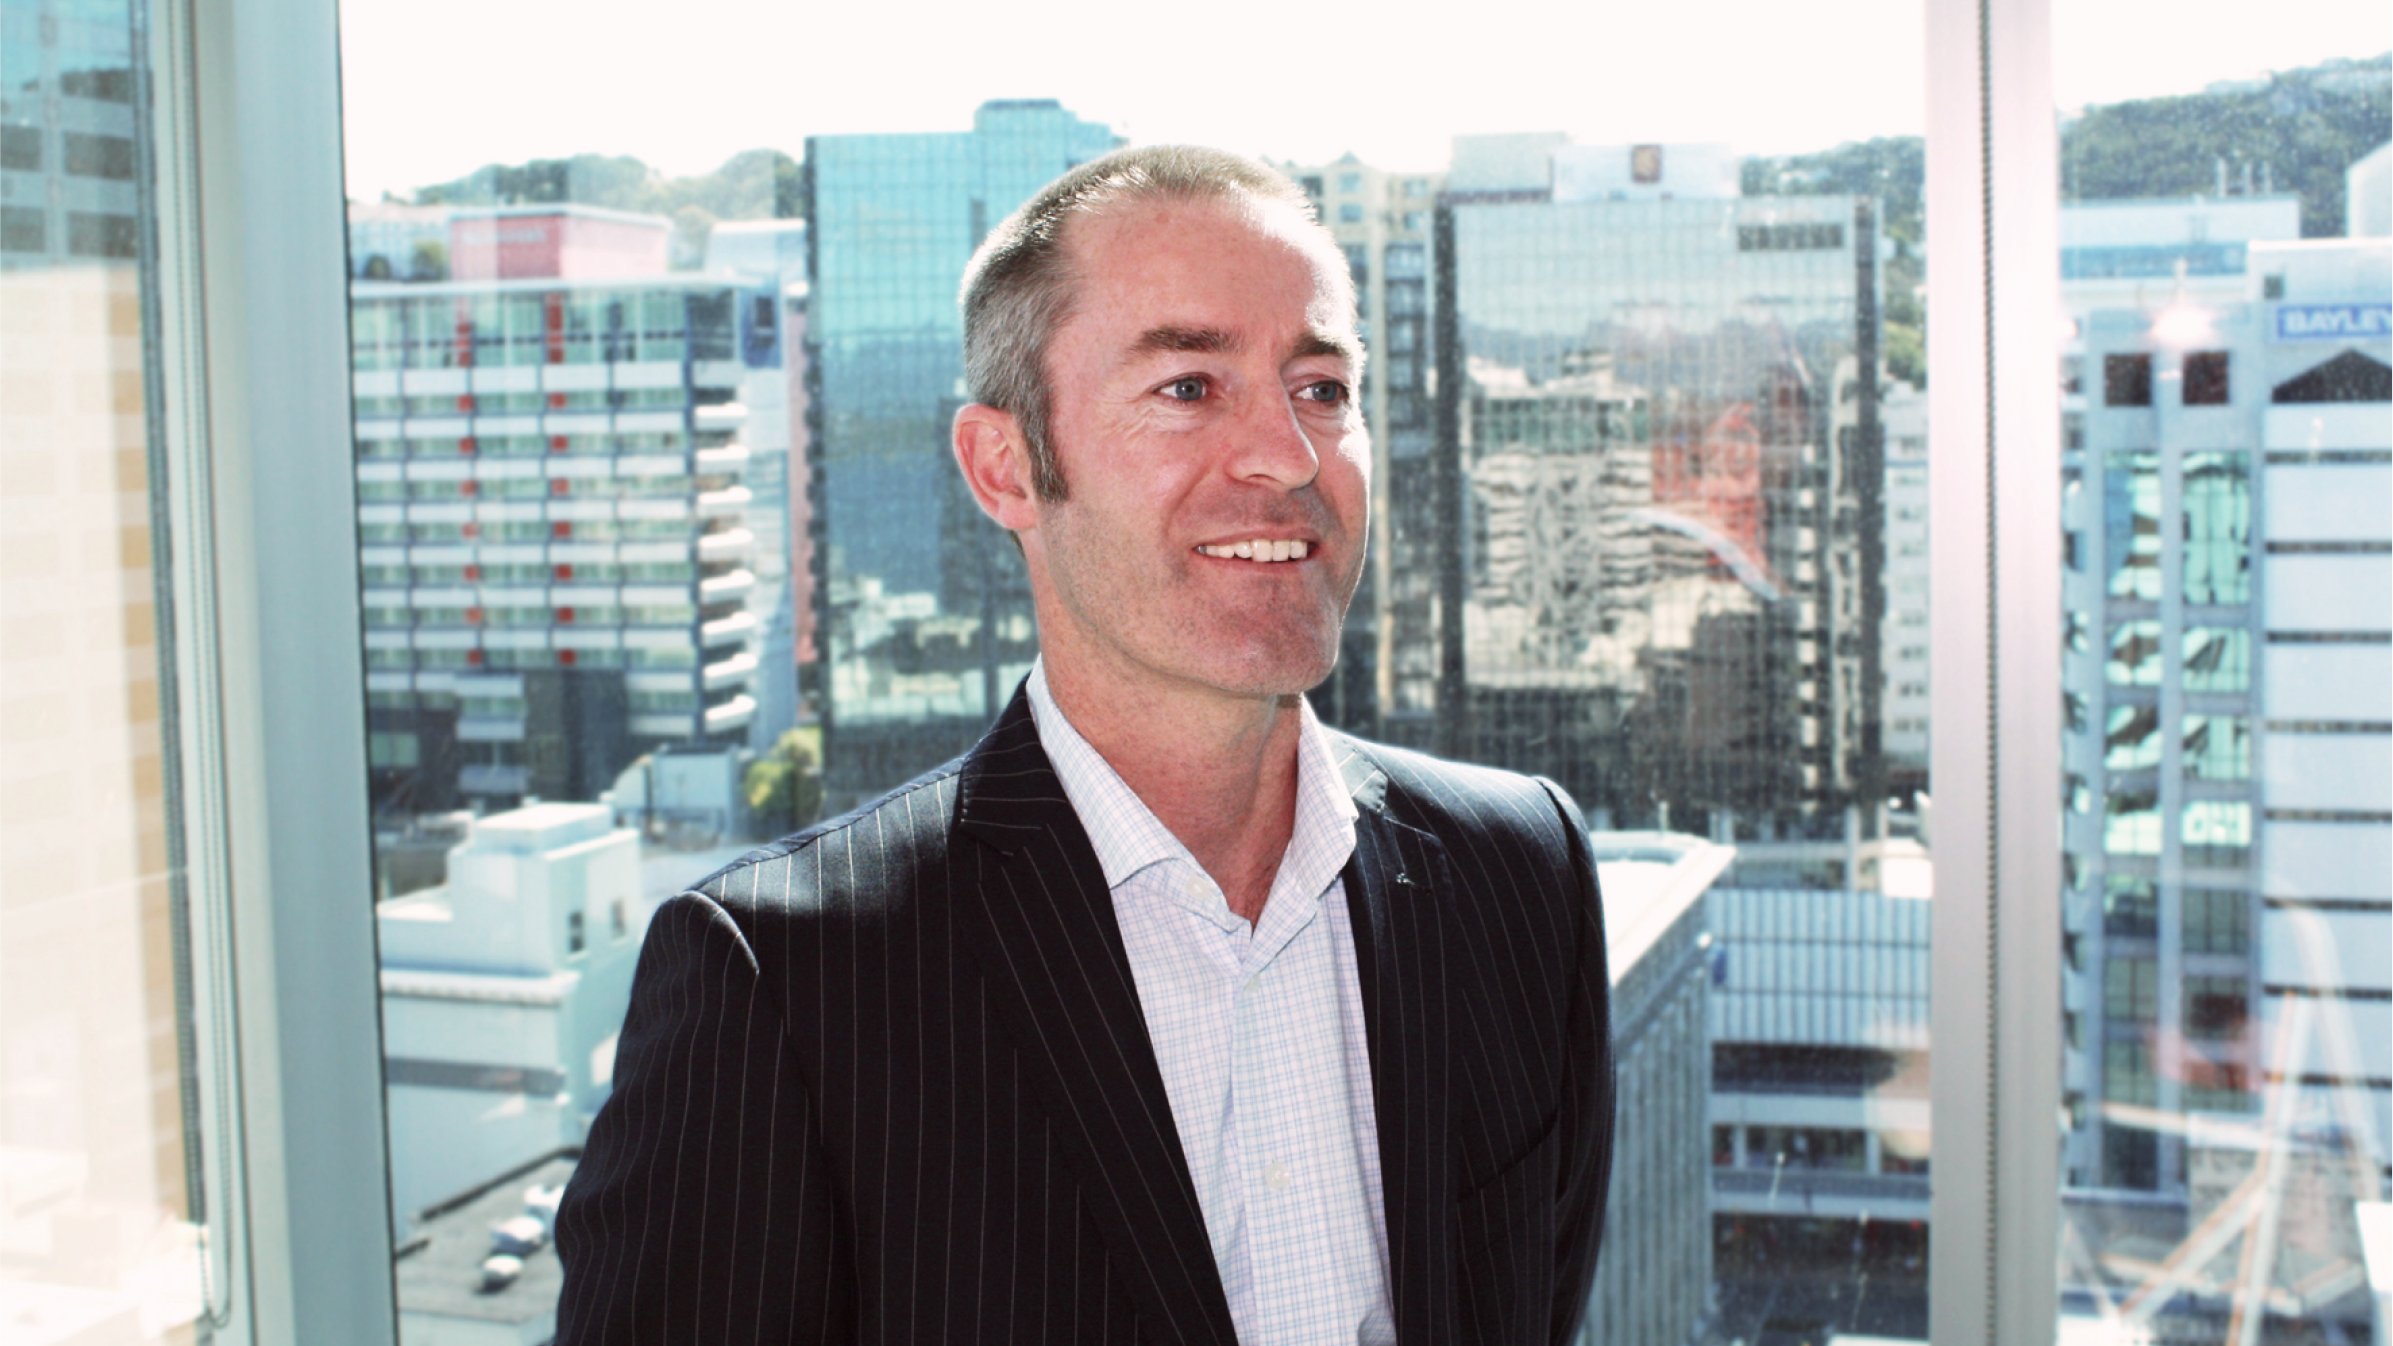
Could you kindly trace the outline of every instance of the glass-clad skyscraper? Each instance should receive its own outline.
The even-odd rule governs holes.
[[[1053,100],[999,100],[981,106],[971,132],[822,136],[807,142],[806,175],[812,283],[808,332],[813,549],[827,805],[836,809],[896,784],[970,746],[1035,657],[1034,616],[1017,552],[970,500],[952,462],[949,424],[965,396],[957,293],[964,268],[988,230],[1057,175],[1120,144],[1109,128],[1081,120]]]
[[[1551,186],[1475,191],[1460,159],[1438,232],[1439,446],[1452,545],[1441,549],[1441,609],[1464,619],[1440,624],[1439,751],[1558,777],[1597,818],[1762,840],[1840,835],[1855,804],[1866,832],[1886,792],[1879,733],[1879,626],[1884,609],[1875,202],[1843,196],[1684,199],[1620,192],[1567,200]]]
[[[0,8],[0,268],[46,267],[92,259],[133,259],[138,251],[135,124],[132,31],[125,5],[114,0],[12,0]]]

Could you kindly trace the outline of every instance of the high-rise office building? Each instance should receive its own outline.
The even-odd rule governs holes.
[[[2151,1125],[2155,1111],[2248,1106],[2242,1058],[2226,1071],[2157,1071],[2158,1026],[2184,1019],[2188,974],[2210,989],[2248,980],[2253,891],[2248,855],[2174,850],[2176,879],[2163,885],[2163,837],[2181,836],[2190,795],[2177,780],[2161,791],[2166,712],[2190,695],[2207,712],[2229,716],[2224,735],[2250,735],[2253,595],[2249,590],[2249,458],[2268,396],[2247,353],[2238,415],[2229,381],[2191,391],[2171,382],[2156,406],[2154,351],[2226,342],[2215,316],[2245,312],[2252,248],[2301,236],[2298,196],[2248,196],[2220,201],[2088,201],[2060,212],[2060,278],[2073,332],[2063,359],[2065,718],[2070,956],[2065,974],[2071,1131],[2063,1153],[2072,1187],[2178,1189],[2186,1169],[2180,1134]],[[2195,535],[2167,527],[2162,474],[2180,497],[2194,468],[2194,493],[2219,496],[2205,523],[2225,530],[2198,550],[2222,555],[2234,576],[2188,589],[2181,559]],[[2249,765],[2201,785],[2203,815],[2240,810],[2249,830]],[[2172,1054],[2217,1059],[2226,1036],[2243,1037],[2246,1008],[2235,1008],[2233,1025],[2208,1021]],[[2233,377],[2230,353],[2193,364]],[[2185,425],[2208,453],[2186,459]],[[2153,337],[2165,315],[2176,345]],[[2188,961],[2185,921],[2199,926]],[[2161,705],[2162,685],[2173,685],[2173,707]],[[2191,867],[2202,854],[2230,863]]]
[[[806,339],[809,474],[827,809],[841,809],[944,761],[977,740],[1036,656],[1034,615],[1018,552],[977,509],[954,468],[949,428],[965,397],[958,287],[970,256],[989,230],[1051,179],[1120,145],[1109,128],[1081,120],[1052,99],[985,102],[968,132],[821,136],[808,139],[804,183],[811,281]]]
[[[357,463],[373,786],[377,809],[408,815],[539,797],[594,800],[638,754],[657,749],[732,750],[743,746],[757,710],[752,511],[742,387],[781,375],[779,287],[747,276],[665,272],[666,220],[574,206],[458,210],[450,219],[449,263],[462,278],[430,283],[357,282],[351,290]]]
[[[133,27],[120,7],[80,5],[60,0],[11,0],[0,8],[0,268],[42,267],[80,259],[132,259],[139,253],[134,116]]]
[[[1551,136],[1459,139],[1436,242],[1439,516],[1453,532],[1440,546],[1440,622],[1438,743],[1448,754],[1557,775],[1598,818],[1767,841],[1843,835],[1849,808],[1874,837],[1887,781],[1880,727],[1884,548],[1877,338],[1879,242],[1875,202],[1845,196],[1737,198],[1721,152],[1702,146],[1572,147]]]
[[[1880,634],[1884,702],[1882,707],[1883,743],[1889,796],[1914,799],[1928,784],[1931,708],[1928,418],[1926,393],[1900,380],[1884,382],[1881,413],[1885,484],[1885,613]]]
[[[1611,990],[1611,1038],[1619,1107],[1614,1138],[1612,1176],[1604,1219],[1604,1250],[1572,1346],[1620,1342],[1695,1342],[1714,1313],[1711,1211],[1703,1121],[1707,1096],[1706,1038],[1708,979],[1707,893],[1733,857],[1731,849],[1684,835],[1596,832],[1591,839],[1603,901]]]
[[[1356,288],[1361,334],[1370,352],[1360,396],[1374,451],[1372,555],[1349,612],[1338,669],[1311,699],[1324,720],[1359,734],[1422,747],[1432,743],[1436,680],[1434,622],[1433,405],[1429,393],[1431,335],[1429,254],[1435,201],[1444,187],[1444,173],[1391,173],[1348,156],[1327,165],[1281,165],[1311,199],[1318,218],[1344,248]]]
[[[2226,1318],[2238,1251],[2259,1237],[2254,1161],[2281,1152],[2298,1185],[2327,1174],[2340,1192],[2300,1248],[2272,1243],[2274,1312],[2315,1322],[2366,1322],[2366,1296],[2334,1279],[2352,1200],[2382,1199],[2393,1156],[2387,999],[2393,980],[2393,671],[2388,661],[2387,547],[2393,544],[2393,247],[2380,240],[2298,240],[2298,201],[2265,198],[2104,206],[2099,221],[2064,220],[2063,286],[2075,326],[2065,368],[2067,898],[2065,1203],[2075,1233],[2094,1246],[2169,1225],[2182,1331],[2212,1330]]]

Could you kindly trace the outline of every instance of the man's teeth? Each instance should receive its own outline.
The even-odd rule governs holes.
[[[1200,553],[1224,559],[1237,558],[1266,562],[1305,559],[1311,544],[1302,540],[1270,540],[1256,539],[1230,544],[1197,547]]]

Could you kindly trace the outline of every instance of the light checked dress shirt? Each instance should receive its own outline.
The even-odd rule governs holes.
[[[1310,705],[1302,707],[1294,829],[1257,925],[1250,927],[1193,857],[1065,718],[1049,691],[1041,663],[1028,678],[1028,697],[1041,741],[1100,861],[1238,1336],[1243,1346],[1394,1346],[1380,1164],[1364,1010],[1342,871],[1353,850],[1355,808]]]

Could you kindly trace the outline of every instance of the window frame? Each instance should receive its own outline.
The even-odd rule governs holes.
[[[351,462],[320,447],[351,439],[347,234],[339,123],[337,9],[243,0],[207,5],[135,0],[141,204],[150,455],[161,649],[172,654],[161,688],[178,942],[190,1189],[206,1262],[201,1334],[221,1344],[398,1341],[366,782],[361,600]]]
[[[1932,693],[1935,874],[1931,1014],[1936,1175],[1931,1197],[1930,1324],[1935,1342],[2047,1346],[2057,1333],[2061,1021],[2061,656],[2061,412],[2053,336],[2059,330],[2058,139],[2053,129],[2050,0],[1927,0],[1927,192],[1930,442],[1945,469],[1931,474]]]
[[[229,0],[219,6],[146,6],[156,123],[151,254],[159,281],[161,518],[171,522],[166,607],[176,664],[178,827],[186,839],[194,1036],[235,1050],[198,1053],[202,1150],[214,1246],[235,1259],[221,1341],[397,1340],[374,941],[361,642],[361,614],[350,462],[317,449],[350,438],[346,232],[339,137],[336,9]],[[1931,485],[1936,810],[1933,1029],[1936,1141],[1930,1276],[1932,1334],[1940,1343],[2049,1342],[2056,1328],[2058,1165],[2051,1129],[2059,1104],[2060,654],[2059,403],[2052,367],[2059,273],[2048,0],[1926,0],[1931,423],[1943,462]]]

